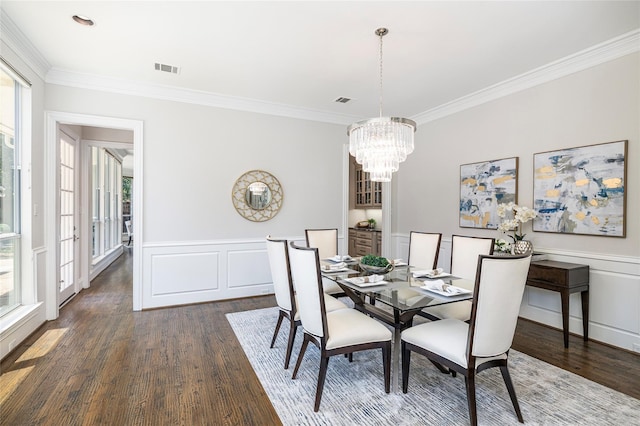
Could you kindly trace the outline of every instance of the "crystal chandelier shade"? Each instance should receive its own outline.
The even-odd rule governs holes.
[[[355,157],[356,161],[363,166],[364,171],[370,173],[370,180],[377,182],[391,182],[392,173],[398,170],[400,163],[406,160],[407,156],[414,151],[414,133],[416,129],[416,123],[410,119],[394,117],[382,117],[382,37],[388,33],[387,28],[378,28],[375,33],[380,37],[380,117],[373,118],[355,123],[349,126],[347,132],[349,136],[349,150],[351,155]]]
[[[365,172],[369,172],[372,181],[383,182],[389,182],[393,172],[397,171],[400,163],[406,160],[407,156],[414,151],[414,139],[415,123],[410,120],[394,117],[380,117],[356,123],[349,127],[350,143],[350,154],[354,156],[357,162],[362,165]]]

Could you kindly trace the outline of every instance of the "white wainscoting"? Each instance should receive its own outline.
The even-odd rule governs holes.
[[[143,249],[143,309],[153,308],[271,294],[274,292],[266,247],[264,238],[253,240],[230,240],[195,242],[162,243],[144,244]],[[305,245],[304,237],[289,238],[300,245]]]
[[[262,295],[274,293],[264,239],[250,240],[233,240],[146,244],[143,248],[143,309]],[[560,251],[536,247],[538,252],[547,253],[549,259],[574,263],[590,265],[590,338],[629,350],[640,351],[640,259]],[[520,311],[521,316],[560,329],[562,324],[559,294],[541,289],[527,287]],[[570,332],[582,335],[582,320],[580,296],[574,293],[570,300]],[[393,234],[391,243],[393,258],[407,259],[409,236],[404,234]],[[451,240],[443,238],[437,265],[448,271],[450,263]],[[304,237],[287,238],[305,246]]]
[[[640,352],[640,259],[620,256],[606,256],[588,253],[569,252],[536,247],[536,252],[545,253],[548,259],[552,260],[590,265],[590,293],[589,338],[629,350]],[[560,329],[562,328],[561,306],[559,293],[531,287],[526,287],[519,316]],[[583,335],[580,293],[570,295],[570,332]],[[392,234],[393,257],[407,259],[409,240],[409,236],[404,234]],[[443,238],[437,265],[448,271],[450,266],[451,240]]]
[[[115,261],[118,257],[122,255],[124,250],[122,245],[120,245],[108,252],[103,256],[96,260],[94,262],[90,267],[89,276],[89,282],[90,282]],[[88,288],[83,282],[80,288]]]
[[[42,248],[37,248],[33,250],[33,256],[32,285],[23,289],[23,299],[33,299],[33,303],[26,304],[5,315],[0,322],[0,360],[2,359],[19,345],[23,341],[43,324],[46,320],[44,303],[36,301],[37,289],[40,284],[44,285],[46,270],[46,249]]]

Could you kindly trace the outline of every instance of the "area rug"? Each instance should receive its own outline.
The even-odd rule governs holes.
[[[292,380],[291,376],[302,339],[302,330],[299,329],[289,371],[283,368],[288,328],[283,324],[273,350],[269,347],[277,316],[277,307],[227,314],[228,319],[250,362],[281,420],[284,425],[462,425],[469,424],[464,378],[442,374],[426,359],[416,354],[412,355],[408,394],[400,392],[384,394],[381,354],[379,350],[355,353],[352,364],[344,357],[337,356],[330,359],[320,410],[314,414],[313,407],[319,363],[319,351],[313,344],[309,346],[296,380]],[[640,400],[633,398],[521,353],[511,350],[510,355],[510,370],[525,422],[530,425],[640,425]],[[477,376],[477,396],[478,424],[483,425],[519,425],[498,368],[490,369]]]

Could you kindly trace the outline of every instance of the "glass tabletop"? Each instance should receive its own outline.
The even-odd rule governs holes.
[[[449,275],[434,278],[414,277],[414,273],[419,269],[425,269],[406,266],[400,266],[385,274],[380,282],[366,282],[373,274],[359,270],[357,264],[348,265],[348,270],[340,272],[323,271],[323,276],[337,282],[343,289],[348,290],[360,295],[369,297],[401,312],[419,310],[430,307],[472,299],[474,282],[462,279]]]

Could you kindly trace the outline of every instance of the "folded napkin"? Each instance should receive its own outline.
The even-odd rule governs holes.
[[[429,281],[425,281],[425,283],[424,288],[430,290],[443,291],[447,291],[444,289],[451,286],[447,284],[442,280],[438,279],[437,280]]]
[[[348,281],[354,284],[373,283],[383,282],[384,276],[382,275],[374,275],[376,274],[362,277],[356,277],[347,279],[347,282]]]
[[[335,271],[340,270],[346,268],[346,263],[342,262],[338,262],[340,263],[328,264],[322,264],[321,268],[325,271]]]
[[[438,279],[431,281],[427,281],[423,287],[425,289],[440,292],[455,294],[467,293],[467,291],[451,285],[444,282],[443,280]]]
[[[438,269],[422,270],[418,270],[413,272],[413,276],[415,277],[428,276],[437,276],[443,273],[445,269],[441,268],[436,268]]]
[[[404,266],[408,264],[402,260],[404,259],[394,259],[391,263],[396,266]]]
[[[334,262],[341,262],[351,260],[351,256],[347,255],[336,255],[327,259]]]

